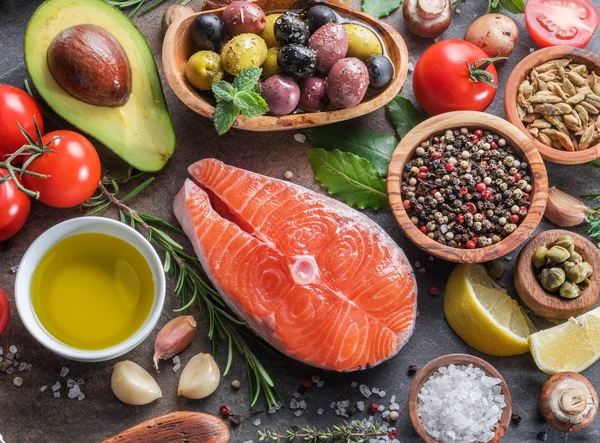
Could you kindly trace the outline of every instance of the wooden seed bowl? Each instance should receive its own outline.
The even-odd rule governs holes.
[[[424,383],[441,367],[447,366],[451,364],[468,366],[470,364],[481,369],[487,376],[497,378],[501,380],[500,387],[505,399],[506,404],[495,432],[495,437],[488,443],[496,443],[500,441],[509,426],[512,412],[512,404],[510,392],[504,379],[501,375],[492,365],[481,359],[471,355],[465,354],[449,354],[437,358],[427,364],[417,373],[409,391],[409,414],[413,427],[421,439],[426,443],[435,443],[439,442],[429,435],[422,425],[418,413],[418,395]]]
[[[593,71],[600,76],[600,56],[585,50],[568,46],[555,46],[537,50],[519,62],[510,75],[505,88],[504,106],[507,119],[527,136],[544,159],[553,163],[566,164],[578,164],[585,163],[600,157],[600,142],[582,151],[571,152],[550,147],[542,143],[530,134],[519,117],[516,103],[519,86],[533,68],[548,61],[564,58],[568,58],[577,63],[585,64],[589,70]]]
[[[323,125],[347,120],[367,114],[385,105],[398,94],[406,78],[408,67],[408,51],[405,43],[400,34],[387,24],[359,11],[329,1],[303,0],[259,0],[255,2],[266,12],[293,9],[300,9],[314,3],[325,4],[343,16],[350,16],[369,25],[378,32],[387,48],[387,53],[393,64],[395,71],[393,79],[387,87],[376,95],[364,99],[362,103],[352,108],[328,111],[296,114],[281,116],[262,116],[250,118],[239,116],[232,127],[254,131],[272,131],[298,129]],[[213,119],[215,108],[203,95],[189,84],[185,76],[185,65],[192,52],[193,45],[190,36],[190,25],[197,16],[210,13],[221,14],[224,8],[200,12],[174,22],[168,29],[164,39],[162,53],[164,69],[168,83],[181,101],[193,111],[205,117]]]
[[[529,139],[515,127],[501,118],[486,113],[471,111],[457,111],[439,115],[429,119],[412,129],[400,142],[393,153],[389,167],[387,181],[388,199],[393,213],[400,227],[408,238],[419,247],[430,254],[445,260],[461,263],[479,263],[499,258],[518,247],[532,234],[542,218],[547,203],[548,182],[546,170],[542,158]],[[531,203],[528,214],[515,231],[494,245],[473,249],[460,249],[441,244],[423,234],[411,220],[402,203],[401,186],[403,170],[407,162],[412,158],[417,147],[431,136],[443,133],[448,129],[460,128],[461,127],[486,129],[496,133],[505,139],[515,150],[517,154],[529,164],[532,182]]]
[[[564,230],[557,229],[539,233],[526,244],[519,254],[514,270],[514,281],[515,287],[523,303],[535,313],[546,318],[563,319],[582,314],[591,309],[595,304],[600,296],[600,253],[598,247],[581,235]],[[590,278],[590,286],[581,292],[580,296],[574,299],[565,299],[556,294],[549,293],[544,290],[536,278],[536,270],[531,261],[532,256],[539,246],[552,244],[560,235],[569,235],[573,238],[576,251],[595,269]]]

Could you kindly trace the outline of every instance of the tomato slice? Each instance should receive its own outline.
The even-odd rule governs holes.
[[[10,309],[8,299],[6,293],[0,288],[0,335],[5,331],[8,325],[9,320],[10,316]]]
[[[600,14],[590,1],[586,0],[528,0],[525,9],[525,20],[528,31],[535,43],[541,47],[565,45],[583,48],[588,44],[600,21]]]

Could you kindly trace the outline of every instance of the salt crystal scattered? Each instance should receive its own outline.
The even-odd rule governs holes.
[[[27,367],[27,363],[20,363],[19,367],[19,371],[21,372],[25,370]]]
[[[319,386],[319,388],[324,386],[324,382],[322,379],[320,382],[319,380],[316,384],[318,388]]]
[[[174,373],[177,373],[181,367],[181,365],[182,364],[178,363],[174,365],[172,369]]]
[[[52,387],[52,391],[54,392],[58,391],[61,387],[61,386],[60,382],[57,381]]]
[[[323,414],[323,410],[322,408],[318,408],[316,412],[317,412],[318,415],[322,415]]]
[[[300,398],[301,396],[302,395],[297,392],[294,392],[293,394],[294,398]]]
[[[362,384],[359,387],[359,389],[362,395],[367,398],[371,396],[371,390],[366,385]]]
[[[9,352],[6,356],[6,360],[8,360],[12,361],[14,358],[14,354],[13,352]]]
[[[311,380],[313,383],[317,383],[321,380],[319,376],[317,375],[313,375],[311,378]]]
[[[336,404],[337,403],[333,402],[330,404],[330,408],[332,409],[335,408]]]
[[[0,355],[3,355],[3,349],[0,345]]]
[[[530,48],[529,51],[531,53],[535,52],[535,49],[534,48]]]
[[[68,369],[70,368],[64,367],[61,369],[60,376],[64,378],[65,377],[67,376],[70,370]]]
[[[434,257],[430,255],[429,257],[429,261],[434,261]]]
[[[11,345],[9,349],[9,352],[13,354],[16,354],[18,351],[17,347],[15,345]]]
[[[71,388],[76,384],[75,380],[74,380],[70,378],[67,381],[67,388]]]
[[[85,383],[85,382],[84,378],[79,378],[81,379],[78,379],[77,383],[80,385],[84,385]]]
[[[12,374],[14,371],[14,367],[11,367],[6,370],[6,371],[8,374]]]
[[[421,266],[421,265],[420,261],[415,261],[414,265],[415,265],[416,268],[420,268]]]
[[[391,403],[393,404],[390,404],[389,409],[391,411],[396,411],[400,409],[399,404],[395,403]]]
[[[47,385],[43,385],[40,389],[40,392],[45,392],[47,389]]]
[[[22,386],[23,382],[23,379],[20,377],[15,377],[13,381],[13,384],[18,387]]]
[[[390,416],[390,411],[384,411],[382,414],[382,418],[384,418]]]
[[[302,409],[306,410],[307,408],[307,403],[303,400],[299,402],[299,406],[301,410]]]
[[[12,266],[10,269],[13,274],[16,274],[18,270],[18,265],[16,266]]]
[[[291,409],[297,409],[301,406],[299,406],[299,402],[296,399],[292,399],[290,402],[289,407]]]
[[[304,143],[306,140],[306,136],[304,134],[298,133],[294,135],[294,139],[298,142],[300,143]]]
[[[422,274],[426,272],[426,269],[423,267],[422,267],[418,269],[418,272]]]
[[[386,391],[379,391],[379,393],[378,393],[381,398],[384,398],[386,395]]]
[[[276,410],[280,410],[282,408],[283,404],[281,401],[277,401],[276,405],[275,406]]]
[[[260,419],[256,419],[256,421],[255,419],[253,423],[254,425],[255,426],[259,426],[261,422],[261,420]]]
[[[81,391],[79,385],[75,384],[72,388],[69,389],[68,396],[69,399],[73,399],[78,398],[81,393]]]
[[[456,8],[455,11],[456,14],[460,14],[461,12],[460,8]]]
[[[356,382],[352,382],[351,385],[352,388],[356,388],[358,385],[358,383]]]
[[[53,395],[55,399],[60,397],[60,393],[59,391],[55,391]]]
[[[396,395],[392,395],[390,398],[390,403],[394,403],[396,399]]]
[[[174,356],[172,360],[173,364],[177,365],[178,364],[180,363],[180,358],[177,354],[176,356]]]
[[[277,410],[273,407],[272,407],[267,411],[269,414],[273,414],[277,412]]]
[[[27,371],[31,371],[32,369],[32,364],[27,364],[26,369]]]
[[[408,72],[413,72],[414,70],[414,65],[411,61],[409,64],[408,62]]]
[[[301,410],[296,410],[294,413],[295,416],[298,417],[299,417],[303,415],[303,411]]]
[[[375,394],[379,392],[379,388],[378,387],[374,387],[371,389],[372,393],[376,393]]]
[[[378,411],[381,412],[383,412],[385,410],[385,406],[383,405],[379,405],[378,407]]]
[[[78,397],[78,401],[80,401],[84,399],[85,399],[85,395],[84,393],[80,393],[80,395]]]
[[[364,402],[362,401],[358,401],[356,404],[357,409],[360,411],[364,411],[365,407]]]

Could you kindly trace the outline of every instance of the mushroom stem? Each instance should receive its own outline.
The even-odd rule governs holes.
[[[427,20],[431,20],[441,15],[449,5],[447,0],[417,0],[416,5],[416,10],[420,17]]]

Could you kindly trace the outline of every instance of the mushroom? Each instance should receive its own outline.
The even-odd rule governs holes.
[[[595,418],[598,408],[598,396],[593,386],[585,377],[573,372],[562,372],[554,375],[547,380],[543,387],[540,395],[539,408],[546,421],[554,428],[562,432],[575,432],[583,429],[590,425]]]
[[[405,0],[403,4],[403,12],[404,20],[410,32],[420,37],[427,38],[435,38],[446,30],[449,26],[452,19],[452,10],[450,0]]]
[[[163,35],[164,35],[171,24],[177,21],[190,15],[194,14],[194,10],[190,6],[186,6],[178,4],[169,6],[165,11],[161,23],[161,27]]]

